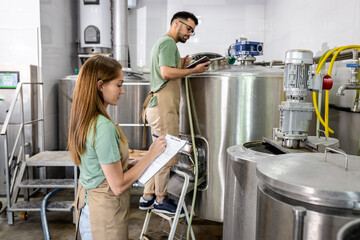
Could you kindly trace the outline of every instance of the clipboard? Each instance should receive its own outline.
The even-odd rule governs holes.
[[[183,140],[177,137],[167,134],[165,137],[167,144],[165,149],[164,152],[155,159],[151,163],[140,177],[137,182],[143,185],[147,182],[163,167],[183,148],[188,141],[187,140]]]

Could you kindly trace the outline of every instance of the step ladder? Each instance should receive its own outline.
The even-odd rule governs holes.
[[[140,240],[144,240],[151,217],[152,214],[155,214],[168,221],[171,228],[169,234],[168,240],[173,240],[175,236],[178,222],[180,218],[186,218],[186,222],[188,225],[189,221],[189,215],[186,206],[185,201],[185,197],[188,192],[192,190],[191,188],[189,191],[189,175],[179,170],[173,170],[175,174],[175,181],[169,181],[168,189],[170,190],[172,185],[176,185],[179,186],[179,184],[175,184],[175,182],[184,181],[181,190],[181,194],[180,194],[176,212],[175,215],[169,215],[155,212],[153,209],[147,210],[147,212],[142,230],[140,237]],[[191,228],[191,236],[193,240],[195,240],[195,237],[192,226]],[[183,238],[182,233],[179,238],[181,239]],[[184,213],[180,213],[183,208]]]
[[[55,189],[59,188],[66,189],[74,189],[74,200],[76,195],[78,178],[77,173],[77,167],[70,158],[70,153],[67,151],[44,151],[30,157],[26,157],[24,162],[21,165],[20,170],[16,177],[12,188],[13,190],[11,196],[7,196],[8,206],[8,224],[12,225],[14,221],[13,212],[41,212],[41,201],[30,201],[29,192],[30,189],[49,189],[47,188]],[[42,179],[24,179],[25,171],[26,167],[40,167],[44,173],[46,173],[46,167],[73,167],[74,171],[74,179],[46,179],[46,174],[44,174]],[[69,201],[49,201],[47,208],[48,211],[71,212],[73,200]],[[21,189],[24,189],[24,201],[17,201],[19,193]],[[75,214],[73,211],[73,221],[75,224]]]

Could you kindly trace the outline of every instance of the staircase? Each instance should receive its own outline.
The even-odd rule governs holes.
[[[5,120],[1,129],[0,136],[5,146],[0,146],[5,151],[1,151],[0,154],[4,154],[5,163],[5,167],[7,208],[8,224],[11,225],[14,223],[14,212],[30,212],[41,211],[41,201],[31,201],[31,196],[38,191],[42,189],[45,194],[48,189],[55,189],[59,188],[66,189],[74,189],[74,199],[77,191],[78,171],[77,166],[72,162],[68,151],[44,151],[44,136],[43,100],[43,92],[42,83],[18,83],[14,96],[9,109],[6,115]],[[31,116],[31,121],[25,122],[24,111],[23,85],[30,84],[32,88],[39,87],[41,94],[35,94],[39,97],[38,101],[42,107],[42,116]],[[25,146],[29,143],[25,143],[25,126],[39,127],[40,131],[35,131],[37,136],[34,136],[40,141],[39,153],[32,156],[25,154]],[[46,179],[46,167],[72,167],[74,171],[73,179]],[[71,212],[73,200],[69,201],[50,201],[47,205],[47,211],[52,211]],[[17,101],[20,105],[20,122],[11,122],[15,107]],[[39,179],[33,179],[28,177],[27,170],[32,168],[39,168]],[[18,126],[18,132],[14,134],[9,132],[9,125],[14,126]],[[24,201],[17,201],[21,189],[23,189],[24,195]],[[36,189],[30,195],[29,193],[31,189]],[[73,220],[75,223],[75,215],[73,211]],[[14,141],[9,141],[9,139],[14,139]]]
[[[30,200],[28,196],[29,189],[49,189],[47,188],[55,189],[59,188],[66,189],[74,189],[74,199],[77,191],[77,166],[71,161],[69,152],[65,151],[44,151],[28,158],[24,163],[25,167],[38,167],[42,168],[51,167],[74,167],[74,179],[26,179],[17,184],[15,182],[14,193],[14,197],[8,209],[8,223],[13,225],[12,212],[23,211],[25,212],[30,211],[40,211],[41,205],[41,201],[28,201]],[[70,212],[72,209],[72,205],[73,201],[49,201],[47,207],[47,211]],[[24,189],[24,201],[16,201],[17,196],[20,189]],[[24,179],[24,174],[18,176],[18,179]]]

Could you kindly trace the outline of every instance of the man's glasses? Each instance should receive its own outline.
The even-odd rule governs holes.
[[[196,35],[195,34],[194,29],[189,25],[180,20],[179,21],[179,22],[187,26],[187,29],[189,33],[191,33],[192,36]]]

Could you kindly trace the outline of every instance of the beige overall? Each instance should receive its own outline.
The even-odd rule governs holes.
[[[130,190],[128,190],[119,196],[115,196],[109,186],[106,179],[96,188],[88,190],[89,200],[90,223],[91,227],[92,236],[94,240],[104,240],[102,239],[111,240],[128,240],[128,227],[130,208]],[[84,201],[86,195],[86,191],[83,186],[79,182],[78,191],[74,204],[76,215],[76,239],[80,239],[78,232],[78,224],[81,210],[85,205]],[[122,166],[124,173],[127,169],[129,153],[128,144],[123,143],[120,139],[119,150],[121,157]],[[116,125],[118,131],[121,134],[120,126]]]
[[[155,93],[151,92],[148,95],[143,105],[143,122],[145,117],[151,128],[151,133],[159,136],[169,134],[179,137],[179,115],[180,93],[180,89],[181,79],[177,79],[175,80],[169,80],[163,89]],[[155,194],[159,196],[163,196],[167,194],[167,188],[170,172],[170,166],[177,164],[177,155],[172,159],[152,178],[145,184],[144,194]],[[148,103],[152,96],[157,96],[158,106],[147,107]],[[182,68],[183,64],[183,60],[180,58],[177,68]],[[153,136],[153,141],[156,139]]]

